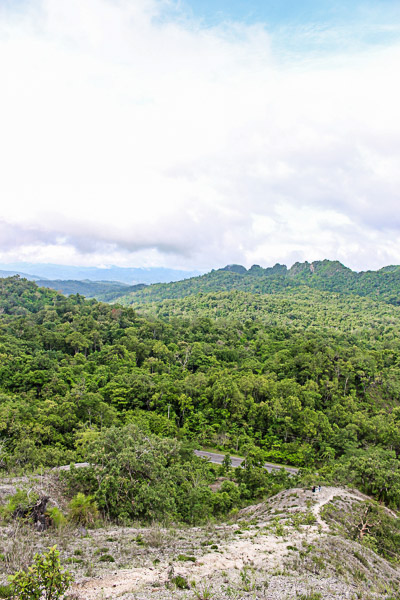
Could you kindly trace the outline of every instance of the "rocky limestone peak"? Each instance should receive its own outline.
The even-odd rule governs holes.
[[[238,264],[232,264],[225,266],[226,267],[219,269],[222,271],[226,271],[233,272],[239,274],[243,274],[247,273],[247,269],[243,266]]]

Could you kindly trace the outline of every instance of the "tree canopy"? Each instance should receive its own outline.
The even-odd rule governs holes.
[[[24,469],[86,460],[100,434],[118,440],[117,430],[134,424],[143,432],[163,438],[170,449],[176,441],[218,448],[225,453],[261,454],[262,459],[320,470],[329,464],[342,477],[345,471],[351,481],[393,505],[400,506],[399,484],[396,477],[400,445],[400,308],[368,298],[298,287],[270,295],[238,291],[199,294],[178,300],[142,305],[139,312],[130,307],[105,304],[76,295],[65,297],[55,291],[40,288],[26,280],[14,277],[0,281],[0,469]],[[393,472],[392,494],[387,493],[378,478],[367,484],[368,460]],[[175,499],[175,510],[179,512],[179,501]],[[244,484],[251,490],[251,480]],[[257,484],[259,491],[266,483]]]

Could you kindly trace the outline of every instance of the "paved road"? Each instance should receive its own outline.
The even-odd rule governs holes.
[[[194,453],[198,456],[207,459],[211,462],[217,464],[222,464],[225,454],[213,453],[205,451],[201,451],[195,450]],[[270,463],[265,463],[264,468],[270,472],[274,471],[279,470],[283,468],[292,475],[296,475],[298,473],[299,469],[293,467],[289,467],[284,465],[277,465]],[[241,465],[245,458],[237,457],[231,457],[231,463],[232,467],[236,467]],[[66,465],[58,467],[54,467],[53,470],[66,471],[70,471],[70,465]],[[88,462],[82,463],[75,463],[75,468],[82,468],[90,466]]]
[[[222,464],[225,455],[223,454],[194,450],[195,454],[200,457],[207,459],[211,462],[217,464]],[[294,467],[290,467],[283,465],[277,465],[270,463],[265,463],[264,468],[270,472],[274,471],[279,470],[283,468],[291,474],[295,476],[298,472],[300,470]],[[231,463],[232,467],[240,466],[244,459],[240,457],[231,457]]]

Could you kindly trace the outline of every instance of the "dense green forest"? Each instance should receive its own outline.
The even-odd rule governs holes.
[[[147,302],[159,302],[166,299],[174,299],[196,294],[237,290],[260,294],[273,293],[303,286],[314,289],[369,297],[396,305],[400,305],[400,266],[389,266],[377,271],[355,272],[336,261],[323,260],[310,263],[296,263],[289,269],[284,265],[279,264],[266,269],[254,264],[248,271],[242,265],[230,265],[217,271],[213,271],[204,275],[177,282],[152,285],[143,289],[120,295],[118,302],[129,305],[141,304]]]
[[[206,494],[209,476],[189,452],[187,443],[218,448],[227,453],[239,452],[247,457],[247,466],[257,467],[265,460],[294,465],[357,486],[394,506],[400,507],[400,308],[367,298],[315,290],[299,285],[269,296],[238,291],[196,295],[173,302],[144,305],[145,315],[129,307],[105,304],[76,295],[67,297],[14,276],[0,281],[0,468],[6,471],[59,465],[96,456],[99,461],[107,439],[123,431],[127,439],[136,439],[146,431],[152,440],[168,438],[179,446],[167,446],[175,458],[163,465],[174,473],[175,505],[180,507],[178,478],[188,471],[188,461],[203,483],[199,493]],[[276,483],[264,473],[242,469],[224,499],[213,500],[212,506],[231,506],[239,484],[242,498],[256,497]],[[165,452],[155,448],[156,457]]]

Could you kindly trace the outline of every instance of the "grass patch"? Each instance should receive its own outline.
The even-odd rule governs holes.
[[[194,556],[189,555],[179,554],[175,560],[185,562],[196,562],[196,557]]]
[[[0,598],[12,598],[13,595],[12,590],[10,585],[0,585]]]
[[[99,562],[115,562],[115,560],[113,556],[109,554],[104,554],[99,558]]]
[[[171,579],[171,583],[174,585],[179,589],[190,589],[190,586],[186,579],[186,578],[183,577],[179,575],[177,576],[176,576]]]

